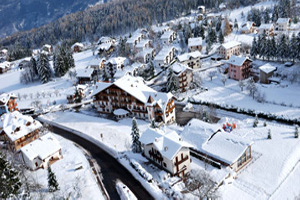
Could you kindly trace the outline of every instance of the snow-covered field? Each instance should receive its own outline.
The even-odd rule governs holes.
[[[211,81],[208,75],[209,71],[204,72],[200,72],[203,79],[203,86],[209,90],[195,95],[193,94],[187,94],[190,96],[196,101],[205,101],[219,104],[225,106],[225,105],[239,107],[247,110],[249,109],[254,110],[258,112],[262,112],[275,114],[279,116],[283,116],[292,119],[296,119],[300,117],[300,103],[299,99],[300,93],[300,85],[297,83],[292,84],[289,82],[283,81],[279,84],[272,84],[268,85],[256,83],[258,90],[261,94],[265,94],[266,103],[260,103],[255,100],[249,95],[249,91],[244,87],[243,92],[239,86],[239,82],[231,79],[228,79],[224,85],[221,79],[221,75],[217,74]]]
[[[32,193],[33,199],[52,199],[54,195],[57,199],[57,197],[61,197],[73,199],[93,199],[97,200],[101,199],[105,199],[102,194],[90,167],[89,163],[86,158],[82,150],[77,147],[71,142],[57,135],[55,135],[59,142],[62,147],[62,151],[63,159],[57,161],[51,165],[51,170],[55,173],[60,189],[60,190],[54,193],[48,193],[48,183],[47,179],[48,171],[45,169],[40,169],[36,171],[29,171],[26,173],[30,173],[30,177],[32,177],[37,183],[41,185],[41,189],[37,192]],[[74,170],[79,167],[82,166],[82,169]]]
[[[244,169],[238,173],[238,178],[232,181],[232,184],[226,184],[220,187],[220,192],[223,199],[232,199],[233,196],[238,197],[244,197],[244,199],[262,199],[278,197],[288,197],[292,198],[300,193],[299,188],[295,183],[295,176],[300,176],[299,164],[300,156],[300,140],[294,138],[294,127],[281,125],[274,123],[268,123],[266,128],[261,120],[257,128],[252,128],[253,119],[248,119],[241,121],[233,119],[227,119],[223,118],[218,124],[211,125],[202,122],[203,129],[209,130],[221,128],[225,121],[237,123],[239,128],[230,133],[254,141],[252,148],[254,160]],[[82,114],[69,112],[47,114],[44,118],[92,136],[102,142],[106,145],[119,151],[128,151],[131,144],[131,119],[125,119],[118,122],[100,118],[88,116]],[[214,178],[226,176],[226,170],[219,170],[210,166],[206,166],[203,162],[194,158],[192,168],[207,169]],[[176,125],[171,125],[165,128],[175,130],[180,133],[184,140],[193,144],[198,143],[194,136],[187,133],[183,132],[183,128]],[[133,154],[130,156],[139,161],[146,170],[152,174],[156,180],[160,180],[159,172],[146,165],[145,159],[139,156]],[[148,124],[138,119],[138,123],[141,133],[147,128]],[[267,140],[267,134],[269,128],[272,134],[272,140]],[[183,189],[183,185],[173,187],[179,191]],[[284,194],[287,192],[285,188],[289,189],[289,194]],[[103,133],[103,138],[102,140],[99,133]]]

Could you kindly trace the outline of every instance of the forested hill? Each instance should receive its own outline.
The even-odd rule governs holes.
[[[79,11],[81,11],[94,4],[100,1],[98,0],[0,0],[0,37],[6,36],[19,31],[29,30],[35,28],[53,21],[65,15]]]
[[[33,29],[29,31],[20,32],[2,39],[1,38],[0,45],[5,46],[14,45],[17,43],[28,48],[32,48],[39,47],[46,43],[54,44],[63,39],[72,39],[80,41],[88,40],[92,40],[102,35],[115,35],[133,30],[139,27],[144,27],[151,24],[168,20],[180,15],[182,12],[186,12],[193,8],[194,10],[198,5],[215,6],[219,4],[220,0],[212,0],[208,1],[202,0],[115,0],[108,3],[98,5],[85,10],[70,14],[39,28]]]

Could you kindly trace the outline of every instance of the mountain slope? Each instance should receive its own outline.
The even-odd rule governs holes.
[[[0,0],[0,37],[6,36],[19,31],[29,30],[35,28],[53,21],[65,15],[86,9],[89,5],[93,5],[100,1],[98,0],[39,0]]]

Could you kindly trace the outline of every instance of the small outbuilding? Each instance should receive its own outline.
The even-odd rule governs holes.
[[[269,84],[270,82],[269,78],[273,76],[274,71],[276,71],[276,67],[272,66],[272,65],[268,63],[264,65],[259,67],[260,73],[260,82],[265,84]]]

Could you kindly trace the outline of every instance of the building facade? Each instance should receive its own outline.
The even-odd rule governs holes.
[[[189,66],[189,67],[193,69],[197,69],[201,67],[201,53],[198,51],[193,51],[195,52],[185,53],[181,55],[177,56],[178,60],[181,64],[185,64]]]
[[[191,88],[193,80],[193,70],[186,65],[178,63],[176,63],[172,65],[173,74],[174,73],[176,78],[177,84],[178,87],[180,92],[184,92]]]
[[[227,63],[229,64],[229,71],[228,69],[229,76],[231,79],[238,80],[238,81],[243,80],[249,78],[250,74],[250,69],[252,61],[249,58],[245,57],[239,57],[234,55],[232,56],[231,56]]]
[[[181,137],[174,131],[166,134],[162,131],[157,129],[148,129],[141,135],[140,142],[142,143],[143,151],[144,156],[165,170],[169,172],[173,175],[178,176],[184,178],[186,173],[190,172],[190,165],[191,161],[189,149],[190,145],[183,141]]]
[[[158,122],[169,123],[175,122],[175,104],[171,93],[163,93],[157,92],[144,84],[143,80],[139,78],[130,76],[131,75],[126,75],[113,83],[100,83],[96,85],[96,88],[92,95],[94,96],[94,104],[99,112],[108,114],[113,113],[116,109],[121,109],[129,111],[131,115],[137,118],[145,119],[150,121],[154,120]]]
[[[240,55],[241,47],[241,43],[239,42],[233,41],[231,41],[221,45],[218,49],[218,54],[223,57],[223,58],[228,59],[233,55],[237,55],[236,56]]]

